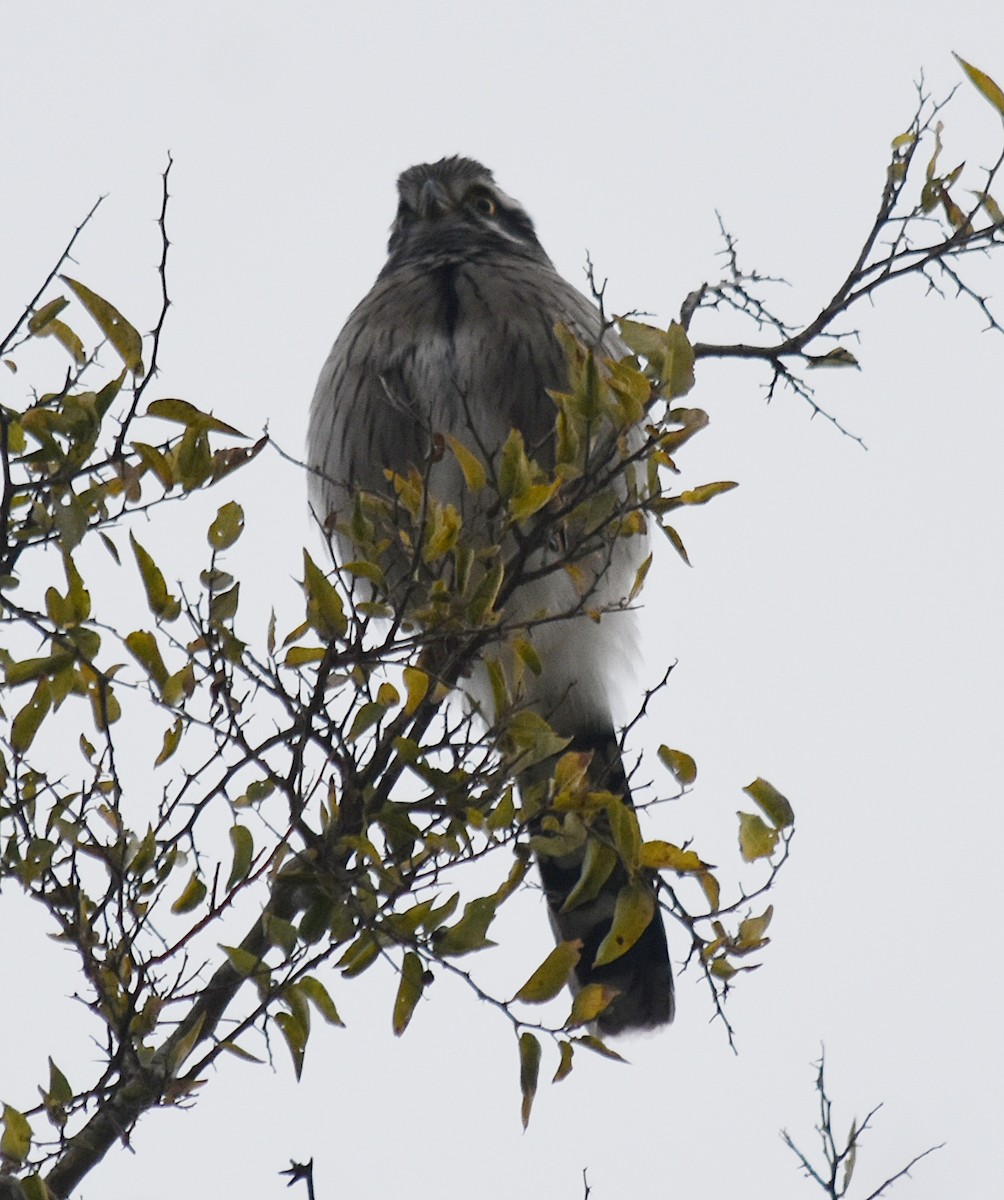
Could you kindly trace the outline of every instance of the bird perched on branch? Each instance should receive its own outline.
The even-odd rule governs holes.
[[[513,428],[521,432],[527,455],[553,465],[556,409],[547,389],[568,390],[569,368],[565,350],[554,329],[559,322],[603,357],[618,359],[626,352],[595,306],[559,275],[542,248],[527,212],[497,185],[491,172],[475,161],[454,157],[409,168],[398,180],[399,203],[389,242],[388,259],[371,291],[352,312],[322,371],[310,411],[308,442],[312,509],[320,521],[349,517],[357,492],[390,493],[386,472],[422,471],[435,498],[454,505],[467,524],[480,516],[456,457],[441,451],[450,436],[495,463]],[[611,679],[632,635],[630,613],[610,611],[597,622],[583,613],[581,589],[568,571],[536,571],[534,580],[516,588],[506,602],[505,618],[530,623],[534,613],[577,614],[533,628],[543,670],[525,681],[523,699],[578,751],[592,755],[588,769],[590,785],[631,800],[610,706]],[[615,903],[629,876],[619,861],[597,894],[566,903],[583,872],[584,851],[564,855],[537,855],[554,929],[561,940],[582,939],[583,947],[572,986],[603,982],[619,992],[596,1022],[604,1033],[657,1026],[673,1019],[673,988],[663,921],[659,909],[628,950],[598,967],[592,960],[611,927]],[[593,611],[623,604],[645,551],[643,537],[620,538],[586,563]],[[356,556],[344,531],[340,538],[343,555]],[[640,880],[654,898],[654,880],[644,873]],[[403,581],[391,588],[391,599],[403,595]]]

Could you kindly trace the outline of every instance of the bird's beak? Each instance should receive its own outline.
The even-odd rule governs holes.
[[[417,210],[420,219],[432,219],[440,217],[452,206],[449,196],[440,183],[434,179],[427,179],[422,185],[418,198]]]

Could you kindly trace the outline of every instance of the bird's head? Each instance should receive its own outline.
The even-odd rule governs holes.
[[[388,246],[391,261],[409,261],[429,255],[456,254],[460,256],[482,249],[504,249],[549,262],[537,239],[532,221],[521,205],[498,186],[491,171],[474,160],[455,156],[432,163],[413,166],[401,174],[398,181],[399,203]]]

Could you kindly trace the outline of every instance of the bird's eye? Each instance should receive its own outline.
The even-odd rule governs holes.
[[[470,203],[474,210],[483,215],[489,217],[494,217],[497,212],[497,207],[490,195],[485,192],[475,192],[470,197]]]

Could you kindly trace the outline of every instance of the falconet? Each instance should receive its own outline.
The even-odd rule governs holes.
[[[556,408],[547,390],[568,390],[568,360],[555,328],[560,322],[605,358],[620,359],[626,351],[594,305],[559,275],[542,247],[526,210],[497,185],[491,171],[471,159],[452,157],[407,169],[398,180],[399,203],[385,266],[336,339],[319,379],[310,412],[308,438],[311,510],[330,529],[334,518],[348,519],[358,492],[393,494],[386,472],[422,471],[436,500],[454,505],[468,530],[487,517],[470,491],[456,456],[443,452],[444,439],[453,438],[495,463],[513,428],[521,433],[528,456],[553,464]],[[608,611],[598,623],[582,613],[581,594],[569,571],[541,571],[511,594],[504,613],[509,622],[527,621],[540,612],[578,615],[537,625],[532,633],[543,667],[539,675],[527,674],[522,698],[577,750],[590,752],[589,783],[631,799],[611,712],[611,683],[633,633],[629,611]],[[582,849],[563,857],[540,855],[538,861],[556,937],[583,941],[573,987],[601,981],[618,991],[596,1023],[604,1034],[655,1027],[673,1019],[673,986],[660,909],[627,952],[597,967],[593,960],[612,923],[615,902],[629,875],[618,861],[597,894],[569,898],[583,873]],[[615,607],[628,595],[645,550],[643,537],[629,537],[584,560],[593,609]],[[491,718],[491,692],[475,677],[470,686]],[[335,532],[343,558],[355,557],[351,540]],[[404,599],[404,573],[391,587],[391,599]],[[654,898],[655,879],[646,873],[640,881]]]

